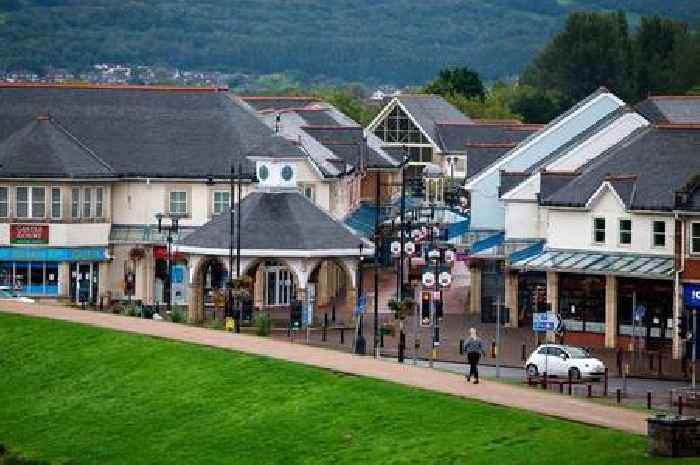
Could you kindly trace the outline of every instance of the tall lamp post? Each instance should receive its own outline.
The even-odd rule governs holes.
[[[365,353],[366,344],[363,333],[363,313],[364,315],[363,300],[363,250],[364,244],[360,242],[359,246],[360,256],[358,264],[358,286],[357,284],[358,292],[358,312],[357,335],[355,339],[355,345],[354,352],[357,354],[364,355]]]
[[[173,234],[178,234],[179,230],[179,217],[176,215],[170,215],[171,225],[166,226],[167,232],[167,270],[166,295],[166,306],[167,314],[171,314],[172,308],[172,252]],[[161,213],[157,213],[155,216],[157,221],[158,229],[158,234],[162,233],[163,226],[163,220],[166,216]]]
[[[238,294],[240,294],[240,264],[241,242],[241,219],[242,167],[240,161],[238,164],[238,173],[236,173],[235,165],[232,162],[230,170],[230,224],[229,247],[229,272],[228,295],[228,313],[234,317],[234,333],[240,333],[240,327],[242,316],[241,302]],[[236,282],[233,278],[233,267],[234,241],[236,250]],[[238,208],[235,208],[235,199],[234,178],[237,184]],[[236,302],[234,302],[233,290],[235,281],[237,289]]]

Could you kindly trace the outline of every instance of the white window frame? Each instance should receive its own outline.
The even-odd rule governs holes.
[[[298,189],[304,196],[310,200],[315,203],[316,199],[316,185],[309,183],[298,183]],[[354,186],[351,184],[349,190],[350,194],[350,198],[351,204],[353,197],[353,190]],[[310,191],[311,195],[307,195],[307,189],[311,190]]]
[[[187,191],[170,191],[168,198],[168,210],[171,215],[183,216],[187,214]],[[184,194],[184,201],[177,200],[174,204],[173,197],[174,194]],[[180,211],[172,208],[175,203],[179,205],[184,203],[184,207],[183,211]]]
[[[5,195],[5,199],[4,201],[0,200],[0,208],[5,207],[5,211],[7,213],[3,216],[0,209],[0,217],[2,218],[6,218],[10,217],[10,191],[9,187],[5,186],[0,186],[0,192],[4,191]]]
[[[78,187],[71,187],[71,211],[70,215],[72,219],[81,219],[81,212],[82,208],[81,201],[81,192],[82,190]]]
[[[592,220],[592,238],[593,244],[598,245],[605,245],[607,238],[607,222],[605,217],[594,217]],[[596,227],[596,220],[603,220],[603,230],[602,228],[603,236],[603,241],[597,241],[596,238],[597,232],[602,230]]]
[[[700,249],[696,251],[693,245],[693,239],[696,238],[700,241],[700,229],[699,229],[698,233],[699,232],[698,236],[694,236],[693,233],[693,229],[696,224],[700,228],[700,222],[691,222],[690,225],[690,229],[689,234],[690,238],[689,243],[691,254],[696,255],[700,255]]]
[[[17,194],[20,189],[27,189],[27,198],[26,202],[27,208],[27,216],[18,216],[18,218],[27,219],[45,219],[47,216],[47,207],[46,209],[47,201],[46,190],[47,190],[45,186],[15,186],[15,208],[16,212],[19,212],[17,205],[19,197]],[[34,189],[43,189],[44,193],[43,206],[44,204],[44,214],[41,216],[35,216],[33,207],[35,202],[34,199]]]
[[[213,202],[212,211],[214,215],[219,215],[225,213],[230,210],[231,204],[231,195],[230,191],[224,190],[214,191],[213,196]],[[224,195],[228,197],[228,201],[217,201],[217,195]],[[218,211],[217,210],[217,204],[222,208]]]
[[[93,201],[92,188],[87,187],[83,189],[81,212],[83,218],[91,218],[93,215]]]
[[[632,245],[633,236],[632,238],[633,223],[631,218],[618,218],[618,245],[622,247],[628,247]],[[622,242],[622,236],[623,232],[628,232],[629,232],[629,242]],[[623,231],[622,226],[622,221],[629,221],[629,230],[625,230]]]
[[[666,220],[653,220],[651,227],[651,248],[666,248]],[[663,224],[663,233],[656,232],[655,227],[657,223]],[[663,239],[663,245],[657,245],[655,240],[657,236],[661,236]]]
[[[104,218],[104,200],[105,190],[103,186],[99,186],[94,188],[93,199],[94,204],[93,209],[93,213],[95,218]],[[99,192],[99,197],[97,196]]]
[[[276,306],[286,306],[290,305],[293,298],[292,293],[294,287],[293,284],[293,277],[290,269],[286,266],[266,266],[264,269],[264,300],[265,306],[271,307]],[[274,295],[269,294],[268,277],[270,273],[275,273],[275,278]],[[283,289],[286,288],[287,300],[284,299]],[[289,281],[289,285],[285,284],[288,279]],[[285,276],[284,283],[281,278]]]
[[[52,186],[49,191],[50,191],[50,218],[54,220],[62,218],[62,195],[61,188],[57,186]],[[53,196],[54,192],[58,192],[58,204],[57,215],[56,210],[54,210],[55,203]]]

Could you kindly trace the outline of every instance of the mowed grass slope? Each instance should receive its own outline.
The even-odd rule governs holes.
[[[602,464],[629,465],[667,462],[645,457],[645,438],[592,427],[406,387],[228,351],[110,331],[63,322],[0,314],[0,442],[31,457],[80,464],[303,464],[322,463],[343,464]]]

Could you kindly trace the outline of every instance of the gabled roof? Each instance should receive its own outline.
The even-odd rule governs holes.
[[[346,226],[323,210],[297,191],[265,192],[260,191],[251,193],[241,201],[241,249],[246,250],[280,250],[299,251],[359,249],[359,245],[364,243],[362,238],[356,235]],[[184,246],[208,249],[225,249],[229,248],[230,228],[230,212],[219,215],[187,236],[180,244]]]
[[[342,175],[359,166],[362,156],[370,169],[397,169],[402,165],[404,156],[396,156],[396,151],[389,151],[382,147],[382,141],[372,133],[365,133],[362,127],[328,103],[312,98],[266,97],[240,97],[245,105],[250,105],[253,111],[268,127],[278,130],[279,134],[301,147],[306,154],[324,177],[334,177]],[[367,139],[366,145],[362,137]]]
[[[595,100],[604,95],[610,95],[618,104],[619,107],[625,105],[605,87],[601,87],[584,99],[580,101],[567,111],[553,120],[538,131],[533,133],[513,148],[494,161],[488,168],[483,170],[467,182],[467,188],[471,188],[470,183],[476,182],[488,174],[494,173],[502,168],[505,163],[518,155],[520,151],[529,148],[532,144],[548,135],[565,121],[571,118],[578,113]],[[564,141],[557,148],[564,144],[569,141]],[[596,120],[590,124],[598,123]]]
[[[518,185],[530,175],[524,172],[511,172],[501,171],[500,174],[499,197],[513,188],[513,187]]]
[[[437,123],[447,123],[466,124],[471,122],[471,119],[449,103],[442,96],[431,94],[402,94],[394,98],[410,115],[427,135],[437,144],[439,139]]]
[[[54,120],[47,116],[38,117],[3,141],[0,145],[0,167],[4,176],[39,177],[111,177],[115,174],[113,169],[86,147]]]
[[[512,149],[516,145],[512,144],[482,144],[478,145],[473,145],[468,147],[469,154],[467,162],[467,171],[466,176],[467,180],[471,179],[490,167],[497,160]]]
[[[276,136],[249,111],[232,98],[226,89],[131,86],[71,85],[22,85],[0,84],[0,143],[27,126],[39,116],[48,114],[85,147],[112,168],[115,177],[155,177],[200,178],[229,172],[232,160],[241,160],[248,172],[253,172],[253,164],[245,159],[249,154],[277,158],[296,158],[302,156],[298,148],[283,138]],[[5,171],[0,167],[0,178]],[[12,173],[19,176],[24,173]]]
[[[468,152],[468,146],[478,144],[510,144],[514,145],[520,142],[543,126],[538,125],[528,125],[516,123],[512,123],[510,119],[501,124],[494,121],[486,123],[459,124],[449,123],[438,123],[437,127],[439,142],[445,152]]]
[[[669,211],[674,209],[677,191],[683,188],[693,176],[700,172],[700,127],[648,127],[635,131],[626,139],[580,169],[580,174],[558,190],[547,196],[542,196],[541,204],[551,206],[585,207],[592,195],[605,183],[609,182],[628,209]]]
[[[658,124],[680,124],[695,123],[700,124],[700,96],[652,96],[639,103],[636,107],[637,111],[653,123]]]

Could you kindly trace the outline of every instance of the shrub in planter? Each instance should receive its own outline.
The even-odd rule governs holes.
[[[117,303],[117,304],[112,305],[111,310],[113,314],[123,314],[124,312],[124,306],[121,304]]]
[[[269,317],[265,314],[259,314],[256,319],[256,334],[259,336],[268,336],[270,332],[270,321]]]
[[[170,320],[175,323],[181,323],[185,321],[185,317],[184,312],[178,309],[175,309],[171,311],[170,316]]]
[[[126,316],[130,316],[133,317],[137,315],[137,309],[135,305],[133,304],[127,304],[127,305],[123,307],[122,314]]]

